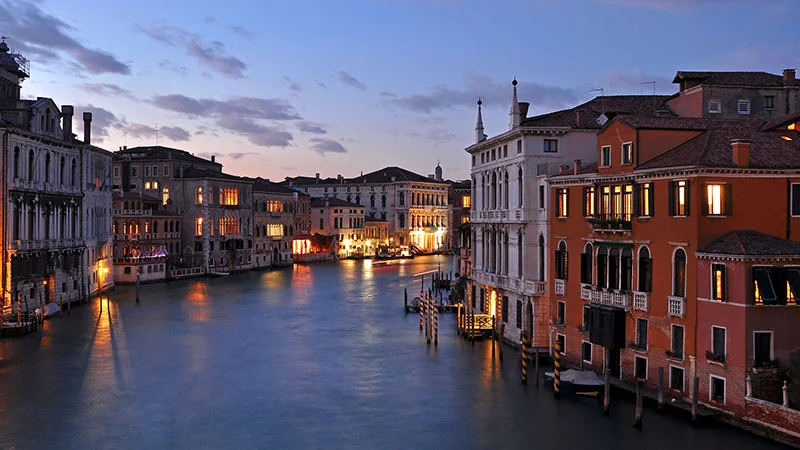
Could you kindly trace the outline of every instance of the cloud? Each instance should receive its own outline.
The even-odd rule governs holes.
[[[138,25],[138,30],[155,40],[170,46],[182,49],[201,64],[229,77],[236,78],[242,78],[247,68],[247,64],[237,57],[227,55],[226,45],[219,41],[204,41],[201,36],[173,26],[159,26],[155,25],[147,26]]]
[[[318,134],[327,134],[327,130],[320,125],[315,123],[306,121],[298,122],[298,130],[305,133]]]
[[[76,64],[83,70],[91,74],[113,73],[127,75],[131,73],[131,69],[129,65],[120,61],[113,55],[104,51],[96,49],[91,49],[78,42],[71,35],[75,29],[64,21],[43,11],[38,3],[21,1],[13,2],[5,0],[0,0],[0,29],[4,35],[10,36],[12,45],[22,51],[40,58],[40,63],[57,62],[59,58],[57,51],[63,51],[70,55]]]
[[[95,143],[102,143],[109,135],[110,129],[120,129],[124,128],[125,124],[124,118],[118,117],[113,113],[107,109],[89,104],[85,105],[76,105],[75,110],[76,114],[73,117],[73,131],[82,139],[80,132],[83,128],[79,121],[81,120],[83,112],[92,112],[92,141]]]
[[[250,31],[245,28],[241,26],[231,26],[230,29],[235,33],[240,36],[244,38],[248,38],[248,39],[252,37],[252,33]]]
[[[216,20],[216,18],[214,16],[210,15],[206,15],[203,20],[205,24],[211,24],[215,22]]]
[[[302,119],[293,107],[284,100],[275,98],[243,97],[237,97],[223,101],[206,98],[194,98],[178,94],[154,96],[151,102],[158,107],[191,116],[249,116],[255,119],[280,120],[291,120]]]
[[[653,90],[653,86],[651,82],[655,81],[656,93],[673,93],[675,90],[670,78],[663,76],[646,75],[643,71],[637,69],[629,72],[611,71],[607,71],[601,75],[601,84],[605,90],[605,94],[612,94],[608,88],[615,88],[614,91],[622,92],[628,94],[652,94]]]
[[[334,140],[326,138],[313,138],[309,140],[312,142],[311,149],[323,155],[328,152],[333,153],[346,153],[347,149],[338,142]]]
[[[169,60],[164,59],[159,62],[159,67],[165,70],[171,71],[181,76],[185,77],[189,73],[189,69],[185,66],[179,66],[175,65]]]
[[[235,117],[229,116],[220,118],[217,123],[220,127],[246,137],[252,143],[259,146],[270,147],[286,147],[290,145],[294,135],[288,132],[259,124],[252,120],[242,117]]]
[[[165,139],[176,142],[188,141],[192,135],[183,128],[176,126],[164,126],[157,129],[155,127],[139,123],[130,123],[124,125],[124,130],[127,136],[134,138],[156,141],[156,137]]]
[[[302,85],[301,85],[295,81],[286,76],[282,77],[282,81],[286,84],[289,89],[295,92],[301,92],[303,89]]]
[[[339,80],[343,83],[350,86],[363,91],[367,89],[366,85],[365,85],[357,79],[348,73],[344,71],[339,71],[337,75]]]
[[[136,100],[129,90],[123,88],[115,84],[107,83],[86,83],[76,86],[87,92],[93,93],[98,95],[110,97],[121,97],[133,100]]]
[[[482,98],[484,107],[488,108],[501,106],[505,108],[510,105],[512,93],[511,81],[500,82],[485,76],[467,72],[465,87],[459,89],[445,84],[436,85],[425,94],[412,94],[389,99],[387,103],[410,111],[428,114],[438,110],[447,110],[457,108],[475,108],[478,97]],[[521,81],[518,86],[520,101],[530,100],[534,108],[553,109],[562,108],[568,105],[575,104],[579,99],[578,93],[574,89],[551,86]]]
[[[189,132],[182,128],[177,126],[173,127],[169,126],[159,128],[159,134],[172,141],[178,142],[183,141],[188,141],[192,135]]]

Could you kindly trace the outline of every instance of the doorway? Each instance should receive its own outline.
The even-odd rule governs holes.
[[[619,378],[621,369],[620,364],[620,349],[616,348],[617,349],[610,349],[609,352],[610,355],[609,364],[610,375],[613,377]]]

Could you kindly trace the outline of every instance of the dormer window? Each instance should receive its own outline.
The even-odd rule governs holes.
[[[633,146],[631,142],[622,144],[622,165],[629,165],[633,163]]]
[[[722,103],[718,100],[710,100],[708,106],[708,112],[714,114],[718,114],[722,113],[721,104]]]
[[[748,100],[739,100],[738,103],[738,113],[741,115],[749,115],[750,113],[750,101]]]
[[[609,146],[604,146],[602,147],[601,148],[601,162],[600,166],[603,167],[610,167],[611,165],[611,147]]]

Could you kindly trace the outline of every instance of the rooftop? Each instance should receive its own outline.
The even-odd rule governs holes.
[[[699,84],[707,85],[726,86],[746,86],[769,87],[783,87],[784,83],[783,76],[764,72],[744,72],[740,71],[728,72],[704,71],[678,71],[673,79],[673,83],[679,83],[685,81],[695,81]],[[800,86],[800,80],[794,80],[794,85]]]
[[[572,108],[531,117],[522,120],[521,127],[570,127],[580,129],[601,129],[602,125],[597,121],[603,113],[610,118],[619,114],[654,115],[658,112],[670,116],[675,116],[666,105],[666,101],[673,97],[665,95],[617,95],[613,96],[600,96]],[[583,111],[579,118],[578,111]]]
[[[129,157],[133,159],[162,160],[167,160],[171,159],[207,165],[217,165],[221,170],[222,164],[206,159],[198,157],[184,150],[161,146],[140,146],[138,147],[126,148],[113,153],[113,158],[120,161],[124,157]]]
[[[322,178],[302,176],[292,177],[287,177],[286,182],[298,186],[319,184],[320,185],[342,185],[373,184],[382,184],[400,181],[421,182],[447,184],[443,181],[437,181],[402,168],[394,166],[391,166],[352,178]]]
[[[698,253],[752,256],[800,256],[800,242],[796,242],[751,230],[736,230],[726,233],[698,248]]]
[[[318,198],[316,197],[311,199],[311,207],[316,208],[329,206],[354,207],[365,208],[362,205],[333,197],[329,198]]]

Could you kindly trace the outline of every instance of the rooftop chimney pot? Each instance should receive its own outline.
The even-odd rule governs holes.
[[[83,112],[84,130],[84,143],[90,146],[91,142],[91,132],[92,112]]]
[[[580,127],[584,120],[584,110],[580,109],[576,111],[576,126]]]
[[[519,107],[520,111],[520,115],[522,119],[526,118],[530,106],[530,102],[518,102]]]
[[[211,155],[211,161],[212,163],[215,162],[215,155]]]
[[[62,120],[63,140],[68,143],[72,143],[72,124],[74,112],[74,107],[71,105],[62,105]]]
[[[731,140],[732,154],[732,159],[735,164],[740,167],[749,167],[750,163],[750,153],[751,141],[744,139],[735,139]]]
[[[796,74],[795,69],[784,69],[783,72],[783,79],[784,85],[793,85],[795,82],[796,78]]]
[[[580,173],[582,165],[582,161],[580,159],[576,159],[573,163],[573,173],[574,175],[578,175]]]

